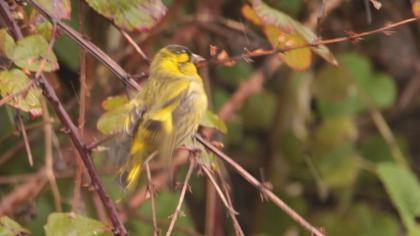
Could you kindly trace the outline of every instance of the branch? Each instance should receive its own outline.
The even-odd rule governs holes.
[[[157,221],[155,203],[155,192],[154,185],[152,181],[151,173],[149,163],[149,161],[146,161],[145,164],[145,168],[146,170],[148,183],[147,188],[148,191],[150,196],[151,204],[152,216],[153,228],[154,236],[159,236],[160,234],[160,230],[157,225]]]
[[[327,45],[350,41],[358,41],[364,38],[364,37],[380,33],[386,33],[386,31],[414,22],[419,21],[420,17],[413,17],[393,23],[387,24],[382,27],[369,31],[358,33],[349,32],[347,36],[329,39],[323,40],[317,40],[314,42],[301,45],[276,49],[268,49],[270,50],[262,49],[258,49],[251,51],[247,51],[239,55],[234,56],[225,58],[220,60],[214,59],[203,62],[197,65],[199,68],[208,64],[225,64],[229,62],[242,60],[256,57],[267,56],[279,53],[285,53],[294,50],[306,48],[318,47],[323,45]]]
[[[181,211],[182,204],[189,184],[189,180],[192,174],[195,165],[195,161],[192,157],[190,160],[190,163],[187,174],[185,178],[180,196],[176,209],[174,213],[171,217],[171,222],[167,231],[166,236],[170,236],[173,229],[176,221]]]
[[[137,90],[141,88],[130,76],[126,71],[122,68],[111,58],[94,44],[87,40],[79,33],[61,21],[56,19],[43,8],[36,1],[32,0],[27,0],[28,3],[50,21],[56,23],[59,29],[68,35],[72,40],[78,44],[88,52],[92,54],[95,58],[104,64],[114,74],[121,80],[126,84]]]
[[[313,226],[277,196],[270,190],[255,178],[242,167],[228,156],[197,134],[194,137],[203,145],[221,159],[228,163],[233,169],[252,185],[258,189],[265,196],[294,220],[303,227],[309,231],[314,235],[319,236],[326,236],[317,229],[317,228]]]
[[[96,190],[107,210],[112,224],[115,235],[127,235],[127,232],[119,218],[115,206],[110,198],[106,193],[104,188],[101,183],[98,174],[97,174],[89,152],[81,139],[77,128],[72,121],[52,87],[49,83],[46,77],[42,74],[40,74],[38,83],[43,93],[55,111],[58,117],[79,153],[87,169],[89,175],[92,181],[93,188]],[[8,6],[4,7],[2,3],[0,10],[2,16],[11,16]],[[22,39],[22,34],[18,27],[17,32],[14,36],[18,39]],[[13,18],[9,18],[8,21],[13,22]],[[38,80],[38,77],[34,78]]]

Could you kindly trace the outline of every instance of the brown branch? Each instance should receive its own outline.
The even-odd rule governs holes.
[[[244,234],[236,218],[236,216],[238,213],[234,210],[232,205],[228,199],[228,198],[224,196],[224,192],[221,189],[210,170],[205,166],[204,165],[200,165],[201,168],[207,176],[214,187],[224,205],[228,212],[232,220],[236,235],[243,236]]]
[[[51,119],[50,118],[47,105],[44,98],[41,101],[41,105],[43,113],[44,124],[43,129],[44,129],[45,161],[45,169],[46,175],[50,184],[54,200],[55,210],[62,212],[61,202],[61,198],[54,173],[53,166],[53,134],[54,130],[50,122],[46,122]]]
[[[148,63],[150,63],[150,60],[140,47],[137,44],[128,33],[123,30],[120,30],[121,33],[124,37],[135,50],[143,59],[144,60]]]
[[[6,195],[2,196],[0,204],[0,215],[8,215],[12,213],[17,207],[22,205],[30,201],[36,197],[46,185],[48,181],[44,167],[35,174],[24,183],[18,186],[10,193]]]
[[[184,181],[180,196],[176,209],[174,213],[171,217],[171,222],[166,233],[166,236],[170,236],[174,227],[176,221],[181,211],[182,204],[189,184],[189,180],[192,174],[194,167],[196,163],[194,159],[192,157],[190,160],[190,164],[188,169],[187,174]]]
[[[43,8],[40,4],[33,0],[27,0],[28,3],[50,21],[56,23],[59,29],[65,33],[75,42],[83,48],[88,52],[92,54],[95,58],[101,62],[114,74],[121,80],[126,84],[137,90],[141,88],[130,76],[130,75],[105,53],[94,44],[86,39],[76,31],[61,21],[56,19]]]
[[[328,45],[335,44],[343,42],[352,41],[358,41],[364,38],[364,37],[380,33],[385,33],[390,30],[404,25],[418,21],[420,17],[414,17],[406,19],[393,23],[387,24],[379,28],[370,31],[366,31],[361,33],[351,33],[347,36],[323,40],[317,40],[314,42],[296,46],[287,47],[276,49],[271,49],[267,50],[263,49],[259,49],[251,51],[247,51],[239,55],[234,56],[225,58],[221,60],[214,59],[203,62],[198,65],[200,67],[204,66],[207,64],[225,64],[229,62],[242,60],[256,57],[267,56],[279,53],[285,53],[294,50],[306,48],[315,48],[324,45]]]
[[[30,144],[26,130],[26,128],[19,111],[17,111],[16,115],[18,123],[19,128],[22,134],[23,140],[24,140],[25,148],[27,155],[28,160],[31,167],[33,166],[33,159],[32,152]]]
[[[155,236],[159,236],[160,234],[160,230],[157,225],[157,221],[155,203],[155,192],[154,185],[152,181],[151,173],[149,163],[147,160],[145,163],[145,168],[146,170],[148,183],[147,188],[150,196],[151,204],[152,215],[153,229],[153,235]]]
[[[111,199],[106,193],[104,188],[96,171],[89,152],[86,148],[86,146],[81,139],[77,127],[75,126],[55,92],[53,88],[49,83],[46,77],[42,74],[40,74],[38,83],[44,95],[50,103],[69,136],[79,153],[86,167],[92,182],[93,187],[97,192],[108,212],[113,227],[114,235],[127,235],[127,231],[120,220],[114,204]],[[8,6],[4,7],[2,3],[0,10],[2,16],[11,16]],[[21,39],[23,34],[17,33],[14,37]],[[44,9],[39,9],[38,5],[37,10],[41,11]],[[9,21],[14,22],[12,17]],[[34,3],[34,1],[30,1],[28,2]]]
[[[326,236],[321,232],[317,228],[313,226],[289,206],[282,200],[249,173],[241,166],[233,160],[202,137],[197,134],[195,138],[209,150],[221,159],[227,163],[239,174],[252,185],[258,189],[265,196],[294,220],[303,227],[309,231],[313,234],[317,236]]]

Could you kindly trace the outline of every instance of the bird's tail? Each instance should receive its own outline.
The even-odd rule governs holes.
[[[129,156],[129,160],[126,163],[122,168],[120,172],[121,172],[120,181],[123,186],[125,186],[126,191],[132,192],[137,186],[139,178],[141,174],[142,168],[142,164],[147,154],[147,153],[145,149],[144,143],[136,141],[138,142],[133,142],[130,152]]]

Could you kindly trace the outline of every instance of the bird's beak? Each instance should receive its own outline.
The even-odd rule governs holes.
[[[205,61],[206,59],[202,57],[199,55],[193,53],[191,56],[191,62],[195,64],[198,63]]]

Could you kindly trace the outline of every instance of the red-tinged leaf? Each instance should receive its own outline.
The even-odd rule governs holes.
[[[412,3],[412,11],[414,15],[414,16],[419,17],[420,17],[420,0],[413,0]]]
[[[12,57],[10,59],[18,66],[27,71],[37,72],[39,69],[43,60],[45,60],[42,70],[48,72],[58,69],[58,65],[56,56],[52,51],[47,54],[48,50],[48,43],[45,38],[40,35],[32,35],[18,41],[13,51]]]
[[[0,55],[3,55],[9,58],[11,57],[13,50],[15,46],[15,43],[12,37],[8,34],[6,29],[2,29],[1,31],[0,29]]]
[[[306,41],[299,35],[295,34],[287,34],[282,32],[276,28],[268,25],[263,28],[264,33],[265,33],[267,38],[271,44],[273,48],[280,48],[278,49],[287,48],[291,48],[305,45]],[[310,49],[306,47],[306,48],[295,49],[279,54],[281,58],[287,65],[296,70],[303,70],[308,69],[312,61],[312,57]]]
[[[250,21],[255,23],[255,16],[259,18],[261,22],[256,22],[261,24],[263,29],[268,26],[271,27],[276,28],[282,33],[288,35],[295,35],[290,37],[295,39],[291,41],[300,44],[302,39],[305,43],[303,44],[314,44],[318,41],[318,37],[309,29],[289,16],[282,12],[268,6],[263,1],[257,0],[252,1],[252,6],[244,6],[242,9],[246,9],[246,13],[243,15]],[[327,61],[332,64],[337,65],[337,62],[334,56],[325,45],[321,45],[316,47],[310,47],[313,51],[322,57]],[[251,10],[255,11],[252,14]],[[273,39],[269,40],[273,42]],[[242,11],[244,14],[244,10]],[[296,38],[300,38],[299,40]]]
[[[70,19],[71,17],[71,5],[70,0],[37,0],[37,1],[43,8],[47,10],[47,12],[51,14],[54,18],[59,19]]]
[[[5,97],[11,94],[19,93],[25,89],[31,81],[22,71],[17,69],[13,69],[0,72],[0,92],[1,96]],[[41,109],[40,100],[41,92],[37,87],[32,87],[26,92],[21,93],[9,102],[8,104],[16,108],[26,112],[30,112],[33,116],[38,117],[41,113]]]
[[[145,31],[149,30],[155,26],[161,19],[166,13],[166,8],[164,4],[159,0],[86,0],[87,3],[96,11],[106,17],[114,21],[116,25],[126,30],[130,31],[132,30]]]

